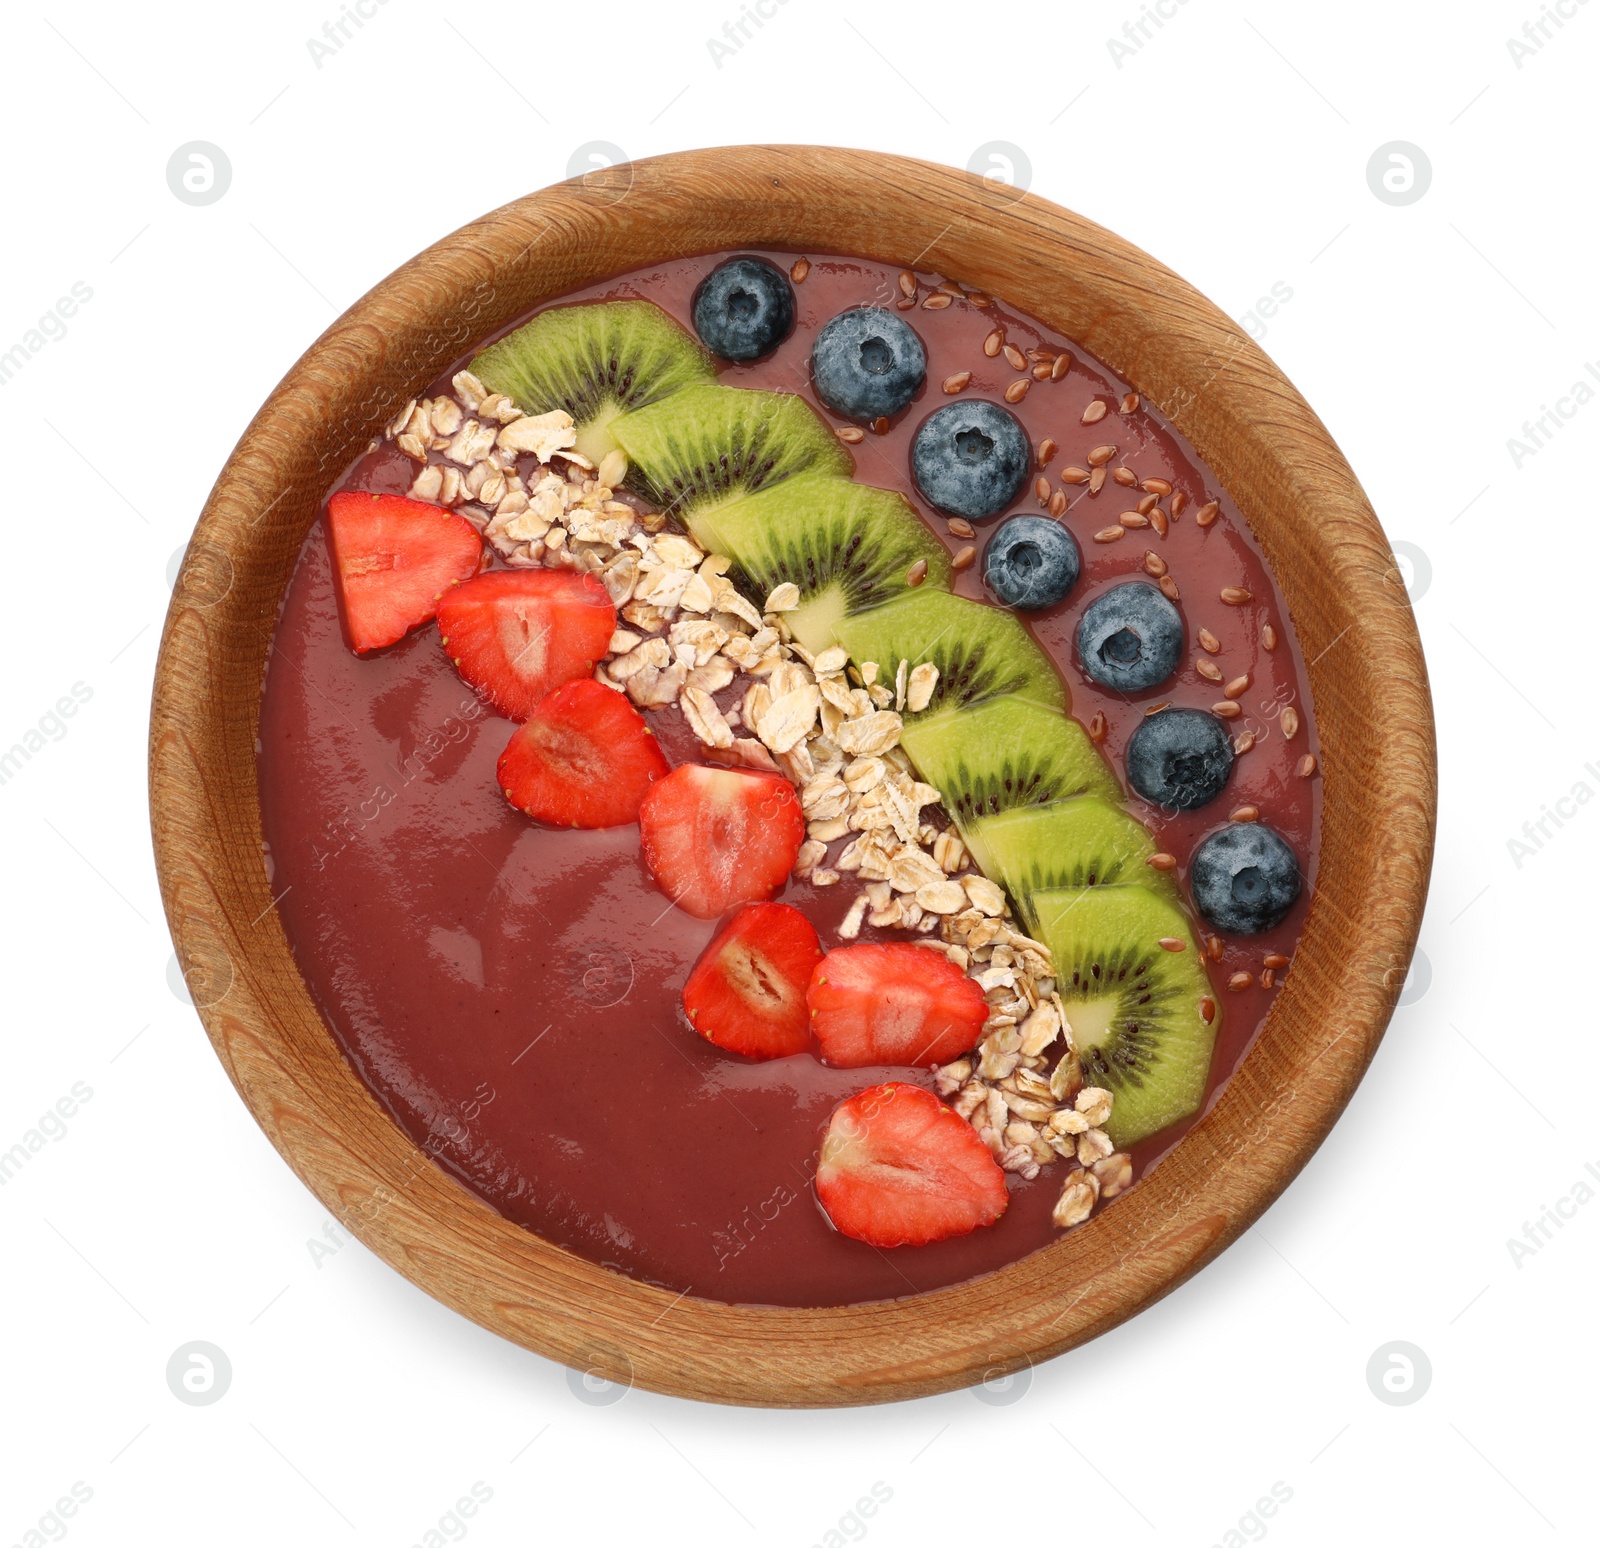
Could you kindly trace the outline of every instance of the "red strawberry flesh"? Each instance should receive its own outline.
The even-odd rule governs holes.
[[[807,992],[813,1027],[826,1062],[842,1068],[894,1064],[926,1067],[946,1063],[971,1050],[980,1039],[989,1009],[981,988],[946,958],[929,948],[903,943],[849,945],[829,952],[818,965]]]
[[[441,595],[479,572],[483,548],[477,532],[464,517],[441,508],[397,495],[344,491],[329,500],[326,524],[346,637],[351,648],[362,655],[393,644],[435,616]]]
[[[683,1003],[691,1024],[709,1041],[726,1050],[761,1060],[804,1052],[811,1042],[806,1001],[806,986],[822,954],[815,929],[800,911],[784,903],[751,903],[740,910],[700,957],[684,986]]]
[[[607,650],[617,619],[609,594],[595,577],[570,570],[506,570],[487,571],[449,593],[437,609],[442,643],[464,680],[502,715],[524,721],[550,692],[579,677],[587,677]]]
[[[579,678],[548,695],[512,737],[497,763],[497,779],[511,804],[537,820],[554,825],[590,829],[633,823],[653,782],[667,775],[670,765],[639,712],[622,695],[590,678]]]
[[[816,1178],[817,1197],[840,1233],[879,1248],[920,1245],[966,1234],[999,1219],[1009,1203],[1004,1174],[972,1127],[925,1089],[893,1081],[870,1088],[846,1100],[834,1111],[822,1143]]]

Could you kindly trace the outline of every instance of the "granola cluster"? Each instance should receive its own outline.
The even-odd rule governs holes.
[[[1052,1217],[1059,1227],[1074,1226],[1132,1182],[1131,1157],[1116,1151],[1105,1130],[1113,1098],[1108,1090],[1084,1085],[1047,947],[1015,930],[1004,891],[976,870],[958,834],[944,819],[939,790],[921,781],[900,744],[904,713],[925,710],[938,686],[937,666],[850,661],[840,646],[813,655],[793,637],[784,619],[801,601],[793,583],[781,583],[758,610],[726,577],[731,561],[666,528],[664,517],[615,496],[628,467],[620,450],[595,465],[575,450],[574,422],[563,410],[532,417],[464,370],[453,377],[454,395],[411,401],[384,434],[420,466],[410,496],[461,511],[511,566],[572,568],[598,576],[622,618],[594,677],[644,709],[676,705],[701,743],[735,764],[783,774],[796,786],[808,824],[794,873],[821,888],[853,875],[861,886],[836,929],[841,940],[856,940],[863,927],[904,930],[973,977],[990,1005],[982,1042],[972,1054],[937,1071],[936,1088],[985,1141],[1001,1167],[1030,1180],[1059,1159],[1072,1164]]]

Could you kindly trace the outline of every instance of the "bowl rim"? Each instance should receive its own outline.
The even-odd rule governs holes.
[[[1165,1295],[1221,1252],[1273,1201],[1319,1146],[1369,1064],[1405,979],[1425,903],[1437,807],[1433,718],[1421,645],[1397,564],[1358,482],[1324,426],[1280,371],[1217,307],[1146,253],[1070,211],[967,172],[876,152],[812,146],[744,146],[682,152],[601,170],[509,203],[430,246],[360,298],[315,341],[264,402],[221,471],[195,528],[165,622],[153,693],[148,767],[153,841],[165,911],[192,996],[216,1053],[258,1124],[306,1185],[366,1245],[430,1295],[498,1334],[571,1367],[680,1397],[765,1406],[840,1406],[921,1396],[1012,1373],[1088,1341]],[[1307,660],[1324,763],[1319,878],[1294,964],[1256,1041],[1209,1111],[1119,1205],[1029,1256],[974,1281],[897,1300],[821,1309],[734,1305],[671,1293],[596,1265],[508,1221],[445,1173],[391,1118],[342,1055],[297,971],[264,867],[254,759],[261,683],[287,575],[328,488],[383,423],[464,349],[535,304],[649,261],[746,247],[849,254],[960,277],[1083,344],[1169,417],[1236,502],[1265,553]]]

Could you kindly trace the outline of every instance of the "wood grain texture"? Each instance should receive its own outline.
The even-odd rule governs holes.
[[[211,1042],[257,1121],[308,1187],[369,1247],[443,1303],[517,1343],[568,1364],[672,1394],[731,1403],[802,1406],[877,1402],[938,1392],[1052,1356],[1109,1329],[1183,1282],[1242,1232],[1295,1176],[1345,1105],[1381,1038],[1410,961],[1432,861],[1436,775],[1431,702],[1415,624],[1386,539],[1353,474],[1317,417],[1272,363],[1212,304],[1150,257],[1076,215],[948,168],[870,153],[807,147],[745,147],[661,157],[547,189],[469,225],[412,260],[342,315],[291,370],[246,431],[203,509],[166,622],[151,716],[150,785],[154,840],[167,917]],[[1083,343],[1171,418],[1238,502],[1277,576],[1310,668],[1325,777],[1319,879],[1296,960],[1258,1041],[1208,1117],[1128,1196],[1046,1249],[981,1280],[897,1302],[815,1310],[733,1306],[671,1295],[600,1268],[506,1221],[438,1169],[386,1115],[336,1048],[293,963],[263,869],[255,761],[260,688],[276,613],[299,549],[329,487],[388,417],[472,342],[539,302],[650,261],[744,246],[858,255],[959,277]]]

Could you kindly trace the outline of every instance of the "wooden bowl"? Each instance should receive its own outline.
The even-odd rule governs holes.
[[[356,303],[314,343],[264,404],[227,463],[200,517],[165,625],[154,691],[150,752],[152,824],[163,899],[178,953],[215,1051],[263,1129],[311,1191],[370,1248],[439,1300],[506,1338],[571,1366],[664,1392],[727,1403],[799,1406],[878,1402],[939,1392],[1059,1354],[1118,1324],[1195,1273],[1254,1221],[1307,1160],[1343,1108],[1373,1054],[1405,977],[1425,900],[1435,821],[1436,770],[1431,705],[1418,635],[1393,556],[1355,477],[1317,417],[1267,357],[1215,306],[1150,257],[1077,215],[963,172],[879,154],[813,147],[743,147],[663,156],[535,193],[460,230],[409,262]],[[1325,777],[1319,878],[1295,964],[1258,1040],[1208,1116],[1127,1197],[1041,1251],[977,1281],[893,1302],[812,1310],[730,1305],[672,1295],[602,1268],[509,1222],[433,1165],[358,1080],[318,1013],[291,956],[263,866],[255,748],[263,670],[280,600],[325,493],[384,421],[471,343],[541,301],[655,260],[746,247],[861,255],[956,276],[1082,343],[1170,417],[1235,499],[1267,554],[1309,663]]]

